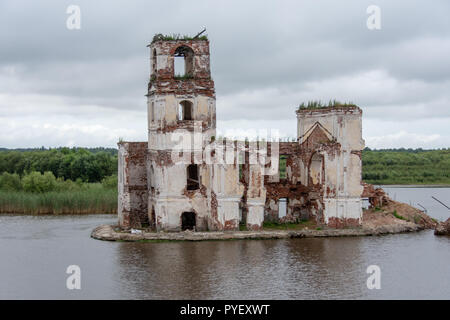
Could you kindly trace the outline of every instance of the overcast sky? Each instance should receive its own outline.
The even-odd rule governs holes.
[[[412,147],[433,148],[450,147],[450,0],[367,1],[363,0],[254,1],[99,1],[42,1],[1,0],[0,8],[0,147],[115,146],[119,138],[130,141],[145,141],[147,134],[146,109],[146,91],[150,65],[147,45],[155,33],[177,33],[194,35],[205,27],[210,41],[212,75],[216,85],[218,133],[224,135],[255,132],[260,129],[279,130],[282,135],[294,137],[296,133],[295,109],[301,102],[313,99],[351,101],[363,108],[363,137],[370,148]],[[379,5],[381,12],[381,30],[369,30],[366,25],[368,5]],[[81,30],[69,30],[66,26],[68,5],[78,5],[81,10]]]

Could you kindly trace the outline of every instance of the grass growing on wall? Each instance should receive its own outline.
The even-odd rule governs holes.
[[[166,41],[191,40],[196,40],[207,41],[208,39],[209,38],[205,35],[200,36],[196,38],[188,35],[175,34],[167,35],[159,34],[155,34],[152,40],[152,43],[158,41]]]
[[[314,110],[324,108],[341,108],[356,107],[355,103],[349,102],[345,102],[343,103],[336,100],[330,100],[327,105],[327,103],[323,103],[322,101],[318,100],[313,100],[306,103],[304,103],[304,102],[299,105],[298,110]]]

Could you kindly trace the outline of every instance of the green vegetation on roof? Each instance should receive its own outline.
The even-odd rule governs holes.
[[[196,38],[188,35],[174,34],[170,35],[156,34],[153,38],[152,43],[158,41],[169,41],[188,40],[196,40],[207,41],[208,39],[206,35],[199,36]]]
[[[189,80],[194,78],[193,75],[189,74],[186,74],[182,75],[176,74],[174,77],[175,80]]]
[[[331,100],[326,104],[319,100],[313,100],[306,103],[304,103],[304,102],[300,104],[298,110],[311,110],[323,108],[339,108],[352,107],[356,107],[355,103],[350,102],[346,102],[342,103],[336,100]]]

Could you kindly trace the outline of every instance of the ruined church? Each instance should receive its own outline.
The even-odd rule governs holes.
[[[358,106],[348,105],[297,109],[297,138],[295,142],[263,141],[231,141],[216,138],[216,100],[214,83],[211,77],[209,42],[205,37],[175,39],[156,35],[149,46],[150,52],[150,75],[147,94],[148,118],[148,142],[119,142],[118,201],[119,226],[124,229],[148,227],[156,231],[178,231],[187,230],[200,231],[239,230],[240,225],[245,225],[248,230],[260,230],[265,222],[294,222],[313,220],[319,225],[337,228],[360,225],[362,221],[362,206],[361,155],[364,144],[362,137],[362,111]],[[184,58],[185,74],[181,76],[176,75],[174,61],[179,57]],[[182,143],[190,148],[179,149],[180,138],[187,137]]]

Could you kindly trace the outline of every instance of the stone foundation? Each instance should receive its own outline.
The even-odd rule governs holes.
[[[223,240],[253,240],[276,239],[304,238],[319,237],[338,237],[361,236],[371,236],[400,233],[413,232],[424,230],[421,226],[413,224],[405,224],[401,225],[388,225],[375,228],[360,228],[338,229],[312,230],[295,230],[291,231],[283,230],[275,230],[267,231],[263,230],[255,231],[235,231],[213,232],[152,232],[144,232],[137,234],[133,234],[129,232],[124,232],[116,231],[116,227],[108,225],[102,225],[93,230],[91,237],[98,240],[111,241],[144,241],[153,242],[166,241],[200,241]]]

